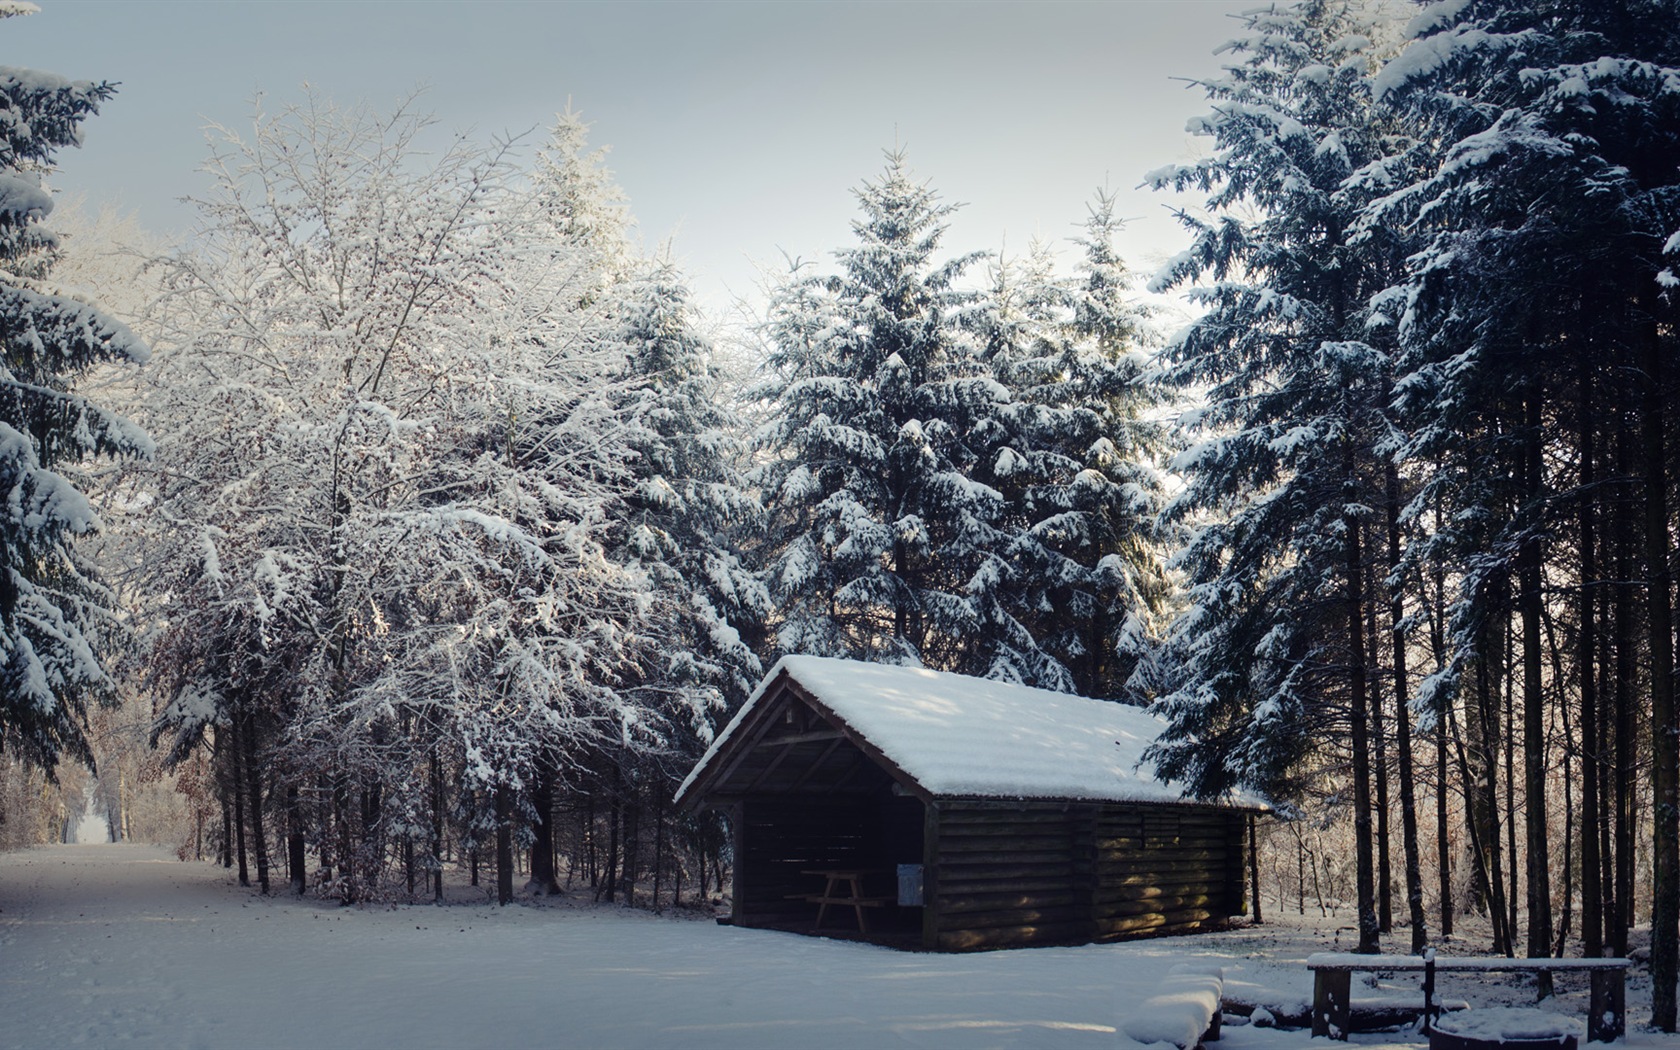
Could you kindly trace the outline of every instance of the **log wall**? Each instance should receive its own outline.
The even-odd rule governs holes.
[[[1010,802],[943,800],[929,813],[930,906],[924,920],[924,946],[947,951],[1019,945],[1072,944],[1205,928],[1243,912],[1243,832],[1245,813],[1212,807],[1022,801]]]

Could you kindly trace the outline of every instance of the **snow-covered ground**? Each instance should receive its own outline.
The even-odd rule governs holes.
[[[1331,947],[1335,926],[1274,925],[1192,938],[1167,938],[1116,945],[949,955],[918,954],[566,902],[498,908],[488,904],[365,908],[256,896],[211,864],[180,863],[162,848],[71,844],[0,855],[0,1047],[660,1047],[775,1048],[798,1047],[1135,1047],[1116,1027],[1175,962],[1225,960],[1241,979],[1305,997],[1311,981],[1298,961],[1313,949]],[[1225,1050],[1284,1050],[1311,1046],[1307,1034],[1231,1026],[1220,1044]],[[1499,983],[1447,992],[1491,1005],[1520,1000],[1522,989]],[[1422,1047],[1420,1037],[1393,1034],[1354,1037],[1358,1048]],[[1649,983],[1630,982],[1629,1009],[1636,1030],[1648,1013]],[[1635,1030],[1628,1043],[1680,1050],[1680,1040]],[[1556,1007],[1575,1010],[1571,992]]]

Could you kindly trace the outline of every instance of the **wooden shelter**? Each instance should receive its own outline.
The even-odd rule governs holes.
[[[922,669],[799,656],[780,661],[680,786],[677,801],[686,808],[725,808],[734,834],[733,922],[737,925],[856,935],[885,944],[951,951],[1024,945],[1073,944],[1210,928],[1245,912],[1245,829],[1260,802],[1195,803],[1139,766],[1142,753],[1164,724],[1137,707]]]

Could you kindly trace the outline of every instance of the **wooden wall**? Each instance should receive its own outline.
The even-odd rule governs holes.
[[[941,800],[929,813],[929,906],[924,917],[924,946],[944,950],[1105,941],[1151,933],[1186,932],[1207,927],[1244,911],[1244,812],[1210,807],[1032,801],[1012,802]]]

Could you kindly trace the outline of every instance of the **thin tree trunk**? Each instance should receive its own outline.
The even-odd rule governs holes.
[[[1345,575],[1352,728],[1352,756],[1354,780],[1354,812],[1358,922],[1358,952],[1374,954],[1380,951],[1373,849],[1370,756],[1369,752],[1367,660],[1364,630],[1363,564],[1360,521],[1351,514],[1344,514],[1342,523],[1346,533],[1345,554]],[[1344,453],[1345,480],[1350,504],[1356,486],[1352,446],[1347,444]]]
[[[229,745],[233,766],[232,774],[238,861],[238,881],[240,886],[250,887],[245,832],[246,825],[244,801],[247,782],[244,773],[245,760],[237,729],[230,722],[229,731]]]
[[[1449,767],[1448,752],[1448,727],[1451,700],[1447,690],[1441,690],[1436,710],[1436,832],[1442,938],[1451,937],[1454,931],[1454,913],[1451,876],[1452,856],[1449,819],[1448,786]],[[1446,649],[1444,627],[1444,572],[1437,563],[1432,574],[1430,634],[1434,664],[1438,671],[1446,665]],[[1438,505],[1435,509],[1435,529],[1438,534],[1441,529],[1441,515]],[[1470,819],[1471,806],[1465,806],[1466,822]],[[1467,794],[1471,786],[1466,779],[1464,789]]]
[[[435,902],[441,903],[444,899],[443,886],[443,854],[445,790],[443,780],[441,758],[435,748],[430,755],[429,770],[431,785],[431,853],[433,896]]]
[[[1515,954],[1513,923],[1507,907],[1506,886],[1504,881],[1499,798],[1497,776],[1500,753],[1500,700],[1496,684],[1498,677],[1487,665],[1494,660],[1502,662],[1499,643],[1503,633],[1502,627],[1496,625],[1487,629],[1489,656],[1478,663],[1480,739],[1477,748],[1483,756],[1484,777],[1477,799],[1480,815],[1471,823],[1482,831],[1477,847],[1482,853],[1490,913],[1493,919],[1495,943],[1494,950],[1510,956]]]
[[[1391,576],[1389,617],[1392,636],[1392,657],[1397,731],[1398,769],[1401,812],[1403,861],[1411,937],[1411,951],[1421,955],[1427,944],[1417,817],[1409,704],[1409,683],[1404,622],[1404,591],[1398,576],[1401,558],[1399,517],[1401,494],[1397,467],[1390,461],[1385,468],[1389,572]]]
[[[1371,728],[1374,760],[1378,911],[1379,932],[1390,934],[1393,928],[1393,905],[1387,736],[1382,699],[1385,691],[1379,685],[1383,679],[1378,656],[1380,652],[1378,614],[1380,588],[1377,583],[1374,555],[1367,570],[1366,635],[1370,665],[1368,669],[1371,709]]]
[[[245,728],[241,735],[244,748],[251,806],[251,825],[254,841],[258,883],[261,893],[265,895],[270,892],[269,861],[264,821],[263,790],[260,765],[257,760],[256,739],[252,716],[247,716]]]
[[[1657,306],[1653,290],[1641,293],[1640,335],[1644,348],[1645,391],[1642,424],[1645,500],[1645,550],[1647,570],[1647,643],[1650,661],[1653,830],[1651,948],[1652,1024],[1665,1032],[1675,1032],[1677,1019],[1676,987],[1680,974],[1680,740],[1675,720],[1669,526],[1667,503],[1667,444],[1664,415],[1672,408],[1666,402],[1664,355],[1654,312]]]
[[[1578,410],[1578,438],[1581,494],[1579,506],[1578,679],[1582,757],[1581,785],[1582,907],[1583,954],[1588,958],[1603,956],[1604,943],[1602,862],[1599,834],[1600,823],[1599,788],[1603,739],[1599,728],[1596,662],[1598,651],[1596,613],[1595,490],[1596,480],[1591,368],[1585,346],[1579,355]]]
[[[1542,546],[1536,521],[1518,552],[1519,611],[1522,629],[1523,739],[1526,809],[1527,954],[1532,958],[1547,956],[1552,950],[1553,919],[1550,880],[1550,853],[1546,798],[1547,749],[1543,679],[1544,642],[1541,622]],[[1525,501],[1533,508],[1543,499],[1543,468],[1540,430],[1542,425],[1541,388],[1535,382],[1525,403],[1524,470]],[[1552,995],[1551,973],[1543,970],[1535,973],[1537,997],[1542,999]]]
[[[609,840],[605,868],[604,899],[609,902],[615,901],[617,888],[622,803],[621,798],[622,776],[621,771],[615,761],[613,788],[609,801]]]
[[[291,893],[296,896],[302,896],[307,888],[305,842],[302,812],[298,789],[294,784],[287,788],[287,811],[288,827],[287,848],[289,881]]]
[[[1519,926],[1518,912],[1520,896],[1515,764],[1517,729],[1515,704],[1516,690],[1516,646],[1512,637],[1513,623],[1507,616],[1504,631],[1504,669],[1502,695],[1504,705],[1503,740],[1505,802],[1504,823],[1506,831],[1506,867],[1509,877],[1509,890],[1506,898],[1508,911],[1507,927],[1514,941]]]
[[[1610,938],[1613,956],[1624,957],[1629,949],[1629,931],[1636,921],[1635,898],[1635,847],[1637,831],[1637,716],[1633,695],[1637,669],[1634,635],[1637,628],[1633,587],[1635,543],[1633,502],[1628,483],[1632,477],[1631,461],[1633,436],[1624,419],[1619,429],[1616,456],[1618,476],[1622,478],[1622,506],[1613,519],[1616,525],[1616,588],[1613,614],[1616,640],[1614,702],[1616,717],[1615,762],[1615,868],[1616,906],[1612,911]]]
[[[625,808],[625,828],[623,846],[623,870],[622,885],[626,906],[635,907],[635,888],[639,875],[641,819],[641,795],[638,781],[633,781],[629,788],[628,804]]]
[[[494,790],[494,801],[496,828],[497,898],[499,905],[506,906],[513,901],[513,863],[512,832],[513,810],[511,790],[506,783],[498,783]]]
[[[664,805],[664,792],[656,786],[654,806],[655,833],[652,902],[653,909],[657,913],[662,911],[661,899],[663,864],[665,848]]]
[[[527,891],[539,896],[557,895],[561,892],[555,874],[554,855],[553,792],[554,774],[551,764],[546,761],[539,761],[535,770],[532,802],[535,809],[533,828],[535,839],[532,849],[531,875],[527,885]]]

